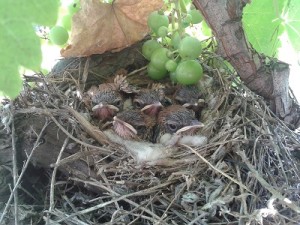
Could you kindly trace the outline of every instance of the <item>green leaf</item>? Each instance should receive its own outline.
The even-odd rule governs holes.
[[[179,2],[180,8],[183,13],[187,13],[187,5],[191,3],[191,0],[179,0]]]
[[[42,59],[42,56],[40,44],[40,40],[36,34],[34,25],[38,24],[41,25],[50,26],[54,25],[57,19],[59,0],[29,0],[31,1],[18,0],[10,1],[0,0],[0,47],[1,51],[0,60],[0,90],[6,95],[11,98],[15,98],[21,89],[22,81],[19,72],[20,65],[32,70],[39,70]]]
[[[40,41],[33,29],[32,25],[26,23],[22,20],[15,19],[11,19],[6,22],[10,24],[5,24],[4,26],[0,26],[0,46],[2,53],[0,56],[0,66],[2,63],[2,57],[12,59],[18,64],[30,69],[35,70],[39,70],[40,65],[42,60],[42,55],[40,47]]]
[[[212,36],[212,32],[210,27],[209,26],[204,19],[201,23],[202,24],[202,28],[201,31],[202,29],[202,34],[206,36],[211,37]]]
[[[57,18],[58,14],[59,1],[57,0],[32,0],[28,1],[20,0],[22,3],[25,2],[24,12],[25,10],[28,12],[27,16],[31,16],[30,21],[32,21],[36,24],[47,26],[54,26],[56,23]]]
[[[0,90],[4,93],[2,94],[9,96],[10,98],[14,98],[17,97],[22,88],[22,80],[19,74],[18,68],[17,64],[13,61],[7,58],[5,59],[1,59],[0,66],[1,64],[0,83]]]
[[[252,45],[259,53],[263,53],[269,56],[273,56],[277,54],[277,50],[280,46],[279,36],[283,33],[283,28],[280,17],[283,10],[285,0],[276,0],[278,1],[270,0],[253,0],[250,4],[245,7],[243,13],[243,26],[247,37],[249,41]]]
[[[300,1],[298,0],[291,0],[289,5],[288,8],[287,14],[283,17],[284,19],[284,25],[291,43],[293,47],[296,51],[300,51],[300,12]]]

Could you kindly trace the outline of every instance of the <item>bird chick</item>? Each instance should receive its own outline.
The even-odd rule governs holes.
[[[155,118],[149,116],[145,114],[139,110],[127,110],[117,114],[113,119],[113,128],[116,133],[121,137],[125,139],[142,140],[152,141],[153,137],[153,130],[156,124]]]
[[[160,131],[158,139],[160,143],[164,143],[166,145],[174,145],[180,140],[182,136],[192,135],[200,128],[204,126],[203,124],[196,119],[193,111],[188,109],[183,106],[179,105],[172,105],[165,108],[158,114],[158,124]]]
[[[203,99],[201,99],[201,97],[202,95],[197,86],[193,85],[189,85],[191,86],[182,86],[178,88],[174,94],[173,98],[177,104],[179,104],[189,109],[192,109],[195,113],[196,118],[199,119],[201,111],[204,106],[205,103]]]
[[[151,89],[142,89],[136,93],[136,94],[133,99],[133,106],[135,109],[139,109],[144,113],[150,116],[157,116],[158,112],[163,108],[162,102],[165,98],[164,89],[163,91],[164,86],[160,84],[154,84]]]
[[[123,101],[122,96],[118,92],[113,90],[105,91],[102,88],[101,92],[100,90],[95,93],[91,98],[93,107],[92,106],[93,115],[97,118],[104,121],[109,119],[113,117],[116,113],[123,109]],[[99,84],[99,90],[101,87],[100,86]]]
[[[99,87],[93,86],[87,92],[91,100],[93,115],[102,121],[106,121],[112,118],[118,112],[122,110],[123,106],[124,98],[121,92],[125,90],[128,86],[127,82],[124,76],[118,74],[115,78],[113,83],[103,83],[98,86]]]
[[[175,133],[192,133],[198,128],[203,126],[203,124],[198,121],[195,117],[195,116],[194,112],[180,105],[172,105],[163,109],[158,115],[158,122],[161,131],[172,134]]]

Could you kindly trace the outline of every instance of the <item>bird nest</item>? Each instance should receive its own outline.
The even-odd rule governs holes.
[[[246,88],[230,69],[212,68],[208,61],[205,69],[205,75],[201,91],[206,105],[201,114],[201,120],[205,125],[199,133],[207,138],[207,143],[194,147],[186,145],[174,146],[172,153],[158,162],[138,164],[126,147],[116,140],[111,139],[99,128],[96,120],[89,117],[90,111],[84,103],[84,92],[93,84],[98,84],[114,74],[117,69],[124,68],[128,71],[127,78],[130,83],[139,87],[148,87],[152,82],[145,75],[144,61],[139,59],[130,60],[127,52],[126,63],[114,61],[110,67],[108,61],[115,60],[116,54],[105,57],[89,59],[69,59],[62,62],[64,66],[56,67],[48,76],[38,75],[25,77],[24,89],[19,98],[2,108],[2,121],[6,128],[7,135],[14,137],[13,141],[22,171],[17,181],[19,197],[15,204],[20,220],[52,224],[252,224],[297,224],[300,220],[298,160],[291,153],[299,150],[299,137],[272,113],[264,100]],[[9,203],[2,212],[3,220],[9,220],[13,206]],[[166,88],[173,88],[169,81],[162,81]],[[222,59],[213,59],[220,65],[224,65]],[[97,73],[92,69],[96,67],[100,68]]]

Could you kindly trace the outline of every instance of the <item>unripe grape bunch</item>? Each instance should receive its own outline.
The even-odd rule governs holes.
[[[145,41],[142,47],[142,53],[146,59],[150,61],[147,67],[148,76],[152,79],[157,80],[163,79],[169,75],[172,81],[185,85],[189,85],[197,83],[201,78],[203,74],[203,69],[198,59],[202,51],[201,42],[196,38],[185,33],[185,29],[192,24],[200,23],[202,21],[202,17],[199,11],[195,9],[187,10],[182,8],[181,4],[176,4],[167,17],[163,11],[155,11],[151,13],[148,18],[148,25],[151,31],[151,35],[152,39]]]
[[[55,26],[51,28],[49,33],[48,36],[50,42],[56,45],[61,45],[59,46],[66,44],[69,38],[69,33],[71,29],[72,18],[74,14],[78,12],[80,9],[80,4],[79,0],[74,0],[74,2],[73,2],[67,7],[66,14],[60,18],[58,25]]]

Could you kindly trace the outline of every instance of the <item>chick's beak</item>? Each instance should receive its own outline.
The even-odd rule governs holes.
[[[116,106],[108,104],[98,103],[100,104],[95,105],[92,109],[92,111],[97,111],[95,110],[106,108],[114,111],[117,112],[119,111],[119,107],[118,109]]]
[[[185,132],[192,133],[196,130],[200,128],[204,127],[204,124],[197,120],[192,120],[191,123],[191,125],[185,126],[180,129],[176,131],[176,134],[185,133]]]
[[[203,99],[198,99],[198,101],[196,102],[190,103],[186,103],[182,105],[183,107],[188,108],[192,108],[193,107],[198,108],[203,107],[203,106],[205,103]]]
[[[133,126],[126,122],[120,119],[116,116],[114,116],[113,119],[113,126],[116,133],[120,136],[124,138],[131,138],[137,135],[137,131]]]
[[[155,102],[155,103],[147,105],[141,109],[141,111],[150,116],[156,116],[158,113],[163,107],[163,105],[159,102]]]
[[[100,119],[105,120],[113,117],[119,110],[116,106],[111,105],[107,104],[100,103],[96,105],[92,108],[92,109],[94,116]]]

